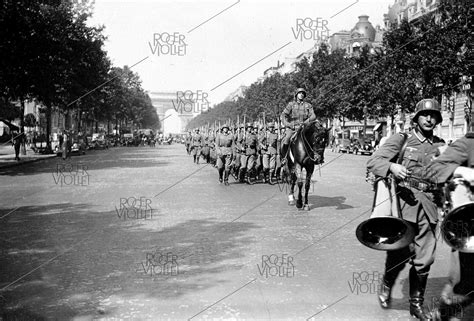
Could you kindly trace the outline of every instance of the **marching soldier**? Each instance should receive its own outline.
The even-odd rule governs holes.
[[[209,138],[210,156],[210,161],[213,166],[216,167],[217,155],[216,151],[216,147],[217,131],[215,133],[211,128],[209,131]]]
[[[240,179],[239,174],[240,174],[241,162],[241,157],[243,148],[244,130],[244,125],[240,125],[239,129],[237,133],[234,138],[233,151],[233,166],[232,164],[233,169],[232,171],[235,179],[238,180]],[[241,181],[239,182],[243,182],[243,177]]]
[[[202,136],[201,135],[199,132],[199,129],[195,129],[195,133],[192,137],[192,143],[191,141],[192,149],[192,153],[194,161],[194,163],[199,164],[199,160],[201,153]]]
[[[253,134],[253,126],[249,123],[247,126],[247,131],[245,139],[244,137],[244,142],[242,154],[241,159],[241,167],[239,173],[239,177],[241,181],[246,174],[246,181],[249,185],[253,184],[252,178],[254,174],[254,169],[256,153],[257,143],[257,138],[255,134]]]
[[[257,138],[257,143],[255,159],[255,179],[259,179],[260,178],[260,174],[263,170],[262,157],[262,148],[264,147],[265,141],[265,136],[266,138],[265,132],[262,126],[261,125],[259,126],[254,126],[253,133]]]
[[[229,185],[228,180],[231,165],[232,157],[232,147],[234,139],[234,135],[231,134],[227,125],[222,126],[222,133],[218,135],[216,140],[217,154],[218,155],[217,162],[217,166],[219,174],[219,182],[222,183],[223,181],[223,173],[224,175],[224,183],[226,186]]]
[[[264,182],[268,182],[271,184],[273,184],[274,175],[276,174],[275,170],[276,170],[277,155],[278,141],[278,135],[275,131],[275,126],[272,122],[268,126],[268,131],[263,150],[263,157],[262,157],[264,172]]]
[[[288,104],[282,113],[281,117],[283,124],[286,128],[285,135],[282,140],[282,148],[280,153],[281,157],[282,165],[286,165],[286,156],[291,138],[297,129],[301,128],[302,125],[308,124],[316,120],[316,117],[312,105],[304,101],[307,95],[307,94],[304,88],[298,88],[295,93],[294,100],[288,103]]]
[[[450,264],[448,282],[443,289],[440,300],[440,305],[434,316],[436,320],[450,320],[451,317],[462,317],[463,310],[473,302],[474,298],[474,254],[461,252],[451,249]],[[474,123],[471,123],[471,129],[466,135],[453,143],[437,158],[427,167],[426,174],[426,178],[438,184],[445,183],[452,178],[459,177],[463,179],[471,186],[471,191],[474,186]],[[472,232],[472,225],[466,229]]]
[[[416,129],[406,138],[406,145],[401,164],[395,163],[406,137],[402,134],[396,134],[392,136],[372,155],[367,164],[367,169],[379,177],[387,177],[391,172],[398,181],[397,192],[400,199],[400,207],[404,219],[413,225],[416,233],[413,243],[403,249],[388,251],[385,264],[385,270],[382,287],[378,297],[381,308],[389,308],[392,288],[398,275],[404,268],[409,259],[412,266],[409,273],[410,314],[421,320],[430,320],[430,314],[425,312],[423,304],[425,290],[431,265],[433,264],[436,245],[435,231],[438,220],[438,211],[434,200],[435,196],[432,188],[421,178],[423,167],[427,165],[438,152],[438,147],[444,144],[443,140],[433,134],[433,130],[442,120],[439,103],[434,99],[424,99],[417,103],[413,120]]]
[[[191,147],[192,135],[190,131],[188,131],[186,136],[185,139],[185,145],[188,156],[189,155],[191,154]]]

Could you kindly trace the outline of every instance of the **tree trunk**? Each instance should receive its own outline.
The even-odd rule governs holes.
[[[20,97],[20,106],[21,104],[20,111],[20,134],[21,132],[20,141],[22,142],[21,145],[21,153],[22,155],[26,155],[26,138],[24,130],[24,113],[25,109],[24,98],[22,97]]]
[[[50,154],[51,152],[52,154],[51,142],[50,138],[51,134],[51,109],[52,111],[51,105],[49,102],[45,102],[46,110],[45,114],[46,118],[46,153]]]

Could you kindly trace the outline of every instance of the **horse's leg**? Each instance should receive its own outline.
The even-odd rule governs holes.
[[[308,198],[308,194],[311,184],[311,179],[314,169],[314,165],[312,164],[306,168],[307,173],[306,174],[305,187],[305,191],[304,210],[305,210],[309,211]]]
[[[294,190],[297,177],[296,176],[291,170],[288,171],[290,172],[285,175],[287,175],[286,178],[289,174],[289,176],[290,192],[288,197],[289,197],[288,205],[295,205]]]
[[[300,164],[296,164],[296,172],[298,188],[298,198],[296,203],[296,207],[299,209],[303,207],[302,192],[303,184],[301,176],[302,176],[302,169]]]

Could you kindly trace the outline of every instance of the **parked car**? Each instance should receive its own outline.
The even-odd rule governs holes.
[[[77,135],[72,135],[70,151],[72,153],[77,153],[80,155],[84,155],[87,148],[85,137],[86,136],[75,134]]]
[[[351,145],[350,147],[351,142],[350,139],[344,138],[343,139],[339,139],[339,144],[337,147],[337,152],[342,153],[340,152],[346,153],[344,152],[349,152],[351,149]]]
[[[359,153],[362,155],[366,155],[364,154],[371,155],[372,155],[374,151],[373,145],[374,145],[372,141],[371,140],[367,140],[363,142],[363,144],[359,150]]]
[[[108,140],[104,134],[100,134],[94,133],[92,137],[92,148],[97,149],[107,149],[109,148],[109,144]]]

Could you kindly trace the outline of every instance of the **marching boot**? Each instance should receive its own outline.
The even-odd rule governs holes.
[[[218,171],[219,175],[219,183],[222,184],[223,180],[223,176],[224,168],[220,168]]]
[[[268,181],[268,179],[269,169],[264,169],[263,172],[263,183],[267,183]]]
[[[239,173],[239,182],[243,183],[245,182],[246,168],[240,168]]]
[[[248,171],[247,176],[247,181],[246,179],[247,184],[251,185],[255,184],[254,183],[252,179],[252,177],[254,174],[254,170],[252,169]]]
[[[229,174],[229,170],[225,170],[224,175],[224,185],[228,186],[229,184],[228,180]]]
[[[391,299],[391,293],[393,286],[400,271],[397,269],[392,268],[388,270],[386,266],[386,271],[384,275],[382,284],[380,290],[379,288],[378,298],[380,306],[384,309],[385,309],[389,308]]]
[[[410,314],[416,318],[420,320],[432,320],[431,314],[426,312],[423,305],[424,299],[424,295],[428,278],[428,273],[418,274],[414,267],[412,267],[409,272],[410,300]]]
[[[196,155],[193,155],[193,157],[194,161],[192,162],[196,163]]]

